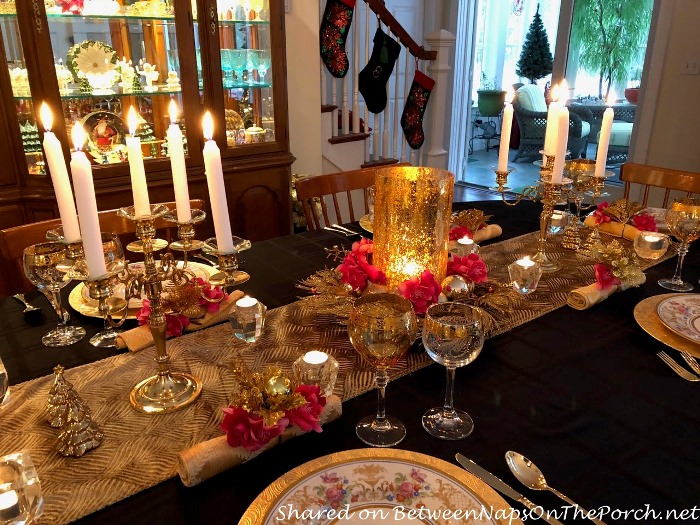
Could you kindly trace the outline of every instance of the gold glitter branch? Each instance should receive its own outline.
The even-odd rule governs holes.
[[[475,232],[483,225],[485,226],[492,216],[488,215],[485,215],[483,211],[476,209],[469,209],[453,213],[451,217],[451,223],[460,226],[468,228],[471,232]]]

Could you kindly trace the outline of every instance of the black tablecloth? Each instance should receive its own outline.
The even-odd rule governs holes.
[[[435,364],[390,384],[387,390],[387,411],[403,420],[409,433],[399,448],[426,453],[454,463],[454,453],[462,452],[547,509],[563,508],[563,503],[552,495],[523,488],[509,472],[503,456],[508,449],[523,453],[543,469],[548,482],[589,510],[608,506],[612,511],[636,514],[606,516],[605,522],[678,523],[681,519],[666,518],[666,510],[694,509],[696,520],[700,518],[700,456],[696,450],[700,427],[700,386],[680,379],[654,355],[666,347],[645,333],[635,322],[631,311],[644,297],[667,292],[655,283],[662,276],[672,275],[676,259],[649,269],[645,285],[613,296],[587,311],[576,311],[566,306],[487,342],[477,361],[457,371],[455,405],[470,412],[477,428],[465,441],[445,442],[428,436],[419,423],[424,411],[443,402],[445,369]],[[326,426],[321,434],[312,433],[290,441],[249,462],[192,488],[185,488],[176,477],[82,519],[79,523],[167,523],[171,524],[236,523],[249,504],[271,482],[295,466],[325,454],[364,446],[354,435],[355,422],[375,410],[376,395],[371,392],[343,404],[343,418]],[[324,247],[352,242],[338,234],[320,231],[259,242],[243,255],[243,267],[253,278],[241,287],[270,307],[286,304],[302,293],[293,284],[333,261],[325,260]],[[40,315],[22,317],[20,303],[8,298],[0,300],[0,352],[13,384],[49,373],[57,362],[69,367],[109,356],[113,353],[90,347],[86,340],[67,348],[44,348],[39,339],[55,320],[44,298],[34,297],[34,303],[44,307]],[[505,239],[537,229],[540,206],[525,202],[512,209],[499,202],[468,203],[494,215],[492,221],[503,225]],[[691,249],[683,276],[697,284],[699,275],[697,250]],[[92,334],[100,328],[100,321],[72,314]],[[663,514],[663,519],[652,518],[651,510]]]

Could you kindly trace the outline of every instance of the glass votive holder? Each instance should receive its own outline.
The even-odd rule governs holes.
[[[466,236],[457,240],[456,244],[450,243],[452,245],[449,251],[450,255],[456,255],[462,257],[467,256],[472,253],[479,253],[479,245],[471,238]]]
[[[514,290],[522,294],[529,294],[535,291],[540,279],[542,272],[541,266],[527,256],[516,261],[508,266],[509,275]]]
[[[43,498],[39,479],[30,456],[23,451],[0,457],[0,521],[3,525],[32,523],[41,515],[43,508]]]
[[[568,223],[569,215],[565,211],[559,210],[554,210],[548,228],[548,232],[552,235],[556,235],[564,231]]]
[[[635,237],[634,244],[635,251],[640,258],[655,260],[662,257],[666,252],[670,244],[669,237],[663,233],[642,231],[640,234]]]
[[[337,378],[339,367],[338,362],[330,355],[321,351],[314,350],[308,352],[303,356],[299,357],[293,364],[293,372],[295,380],[300,384],[319,385],[321,394],[327,397],[332,394]]]
[[[248,296],[244,296],[236,301],[229,314],[228,318],[233,330],[234,336],[239,339],[250,343],[255,342],[260,336],[263,330],[267,308],[255,298]]]

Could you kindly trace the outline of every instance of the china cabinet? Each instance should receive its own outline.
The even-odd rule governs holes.
[[[5,62],[0,69],[0,106],[5,117],[0,124],[0,153],[6,164],[0,172],[0,228],[58,216],[53,188],[41,144],[45,127],[39,116],[39,106],[45,101],[53,115],[52,130],[61,142],[65,158],[70,159],[72,127],[79,123],[88,137],[83,148],[92,162],[99,210],[133,204],[125,139],[130,133],[140,138],[151,202],[173,201],[173,185],[165,133],[172,120],[168,110],[172,99],[181,113],[174,118],[183,133],[190,197],[208,200],[202,153],[203,139],[201,121],[205,110],[211,111],[214,119],[214,138],[221,150],[229,211],[234,234],[254,240],[289,233],[291,212],[289,198],[291,156],[289,149],[287,116],[284,11],[282,0],[0,0],[0,54]],[[127,110],[136,108],[137,121],[128,123]],[[197,235],[212,233],[207,225]]]

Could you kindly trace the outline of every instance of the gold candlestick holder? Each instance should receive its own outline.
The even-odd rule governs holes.
[[[90,339],[90,344],[99,348],[116,348],[117,344],[117,339],[120,332],[115,329],[121,327],[126,319],[128,311],[128,302],[124,299],[113,297],[113,285],[115,281],[116,273],[112,273],[102,278],[87,280],[86,284],[90,298],[98,301],[98,311],[103,318],[104,322],[104,330],[95,334]],[[120,312],[120,316],[116,319],[112,316],[112,312]]]
[[[189,221],[181,222],[178,219],[176,213],[171,211],[164,216],[165,219],[176,224],[178,228],[178,240],[170,243],[169,249],[183,252],[184,268],[187,264],[188,252],[202,249],[204,242],[200,240],[195,239],[195,226],[205,220],[207,214],[203,211],[198,209],[191,209],[191,218]]]
[[[229,288],[244,283],[250,279],[250,275],[246,272],[239,270],[238,253],[251,248],[251,241],[233,235],[233,251],[219,251],[216,238],[210,238],[205,241],[202,248],[205,253],[215,255],[218,259],[218,266],[219,272],[213,275],[209,278],[209,282],[214,285]]]
[[[156,243],[154,222],[156,218],[162,217],[169,211],[167,207],[160,205],[151,205],[151,215],[136,217],[132,206],[118,210],[120,215],[135,222],[138,241],[126,247],[131,251],[144,253],[144,269],[137,274],[132,276],[127,283],[127,298],[139,294],[143,287],[150,302],[150,314],[149,323],[156,351],[155,360],[158,366],[158,373],[138,383],[130,392],[130,401],[136,409],[146,413],[153,414],[172,412],[188,406],[198,398],[202,390],[202,380],[183,372],[171,372],[170,367],[170,359],[166,350],[166,317],[161,300],[163,281],[181,282],[188,279],[186,274],[174,264],[174,259],[170,253],[161,257],[161,264],[157,266],[154,255],[160,245],[164,248],[168,243]]]
[[[559,202],[564,192],[568,191],[567,185],[571,183],[571,179],[563,179],[561,183],[551,181],[555,157],[542,152],[543,156],[543,161],[540,173],[540,180],[536,185],[525,187],[516,197],[513,202],[506,199],[507,178],[512,169],[504,171],[494,170],[496,174],[497,191],[501,194],[503,202],[507,205],[514,206],[518,204],[524,199],[535,202],[541,200],[543,207],[540,217],[540,233],[536,252],[532,259],[538,263],[544,272],[552,272],[559,269],[560,265],[547,256],[546,249],[547,232],[555,205]]]

